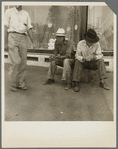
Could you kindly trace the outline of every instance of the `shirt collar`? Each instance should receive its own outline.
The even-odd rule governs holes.
[[[86,47],[90,49],[92,47],[97,43],[93,43],[93,45],[89,47],[86,43],[86,42],[85,40],[84,44]]]
[[[14,7],[14,10],[16,14],[18,13],[22,14],[23,12],[23,10],[19,11],[15,8],[17,7]]]

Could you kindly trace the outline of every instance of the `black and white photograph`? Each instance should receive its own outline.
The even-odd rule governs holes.
[[[13,143],[9,146],[10,142],[5,144],[5,137],[7,134],[6,130],[10,130],[12,133],[12,122],[20,128],[20,123],[24,124],[31,123],[47,124],[51,125],[53,123],[58,129],[57,125],[61,123],[66,128],[65,124],[75,123],[79,125],[81,121],[81,126],[88,123],[97,123],[96,127],[102,123],[106,125],[108,121],[113,124],[116,120],[116,71],[116,16],[115,14],[106,3],[72,3],[72,4],[60,2],[61,3],[25,2],[12,2],[2,2],[2,36],[3,34],[2,43],[2,69],[4,73],[2,73],[2,94],[2,121],[6,124],[10,124],[10,129],[8,128],[4,129],[5,133],[3,140],[4,147],[21,147],[27,147],[20,137],[21,144],[15,142],[16,146]],[[16,131],[21,133],[24,129],[20,131],[18,127]],[[10,136],[8,136],[6,140],[10,140]],[[106,131],[111,128],[106,127]],[[101,143],[104,146],[105,141]],[[97,147],[101,144],[98,142]],[[83,142],[80,146],[84,146]],[[94,142],[92,147],[95,147]],[[108,144],[110,148],[110,141]]]

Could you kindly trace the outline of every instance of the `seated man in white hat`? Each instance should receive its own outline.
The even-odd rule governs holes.
[[[68,40],[65,40],[65,30],[63,28],[59,28],[56,34],[56,40],[55,45],[54,54],[49,58],[51,62],[50,63],[50,64],[47,76],[48,80],[42,85],[51,84],[55,82],[54,79],[54,77],[57,66],[57,65],[60,66],[64,67],[63,71],[62,80],[66,80],[67,84],[68,85],[64,88],[67,90],[71,88],[72,77],[71,74],[72,73],[71,68],[74,67],[75,55],[73,48],[73,47],[72,43]]]
[[[77,92],[79,91],[79,82],[81,81],[81,77],[82,71],[84,68],[87,69],[97,70],[98,68],[98,72],[100,80],[100,86],[105,89],[107,90],[111,89],[106,85],[105,80],[107,78],[106,74],[106,70],[103,58],[103,54],[101,52],[101,48],[99,42],[99,38],[96,33],[93,29],[89,29],[85,35],[84,36],[85,40],[83,40],[78,43],[77,50],[75,56],[75,64],[73,72],[73,81],[72,79],[74,86],[74,91]]]

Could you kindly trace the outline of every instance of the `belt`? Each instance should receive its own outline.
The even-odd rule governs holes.
[[[23,35],[27,35],[25,33],[21,33],[13,31],[13,32],[10,31],[9,33],[14,33]]]

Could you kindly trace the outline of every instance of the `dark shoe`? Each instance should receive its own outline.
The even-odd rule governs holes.
[[[78,92],[80,90],[79,86],[79,82],[75,82],[75,87],[72,89],[76,92]]]
[[[17,85],[17,89],[26,90],[27,90],[26,83],[24,82],[19,82],[18,87]]]
[[[49,79],[42,85],[51,84],[55,82],[53,78],[53,80],[51,79]]]
[[[67,90],[71,89],[71,84],[69,82],[65,88],[65,90]]]
[[[18,86],[17,88],[23,90],[27,90],[27,87],[26,86],[22,87]]]
[[[111,90],[110,89],[106,84],[105,82],[100,82],[100,87],[101,87],[107,90]]]
[[[17,88],[12,86],[10,86],[11,91],[16,92],[17,92]]]

